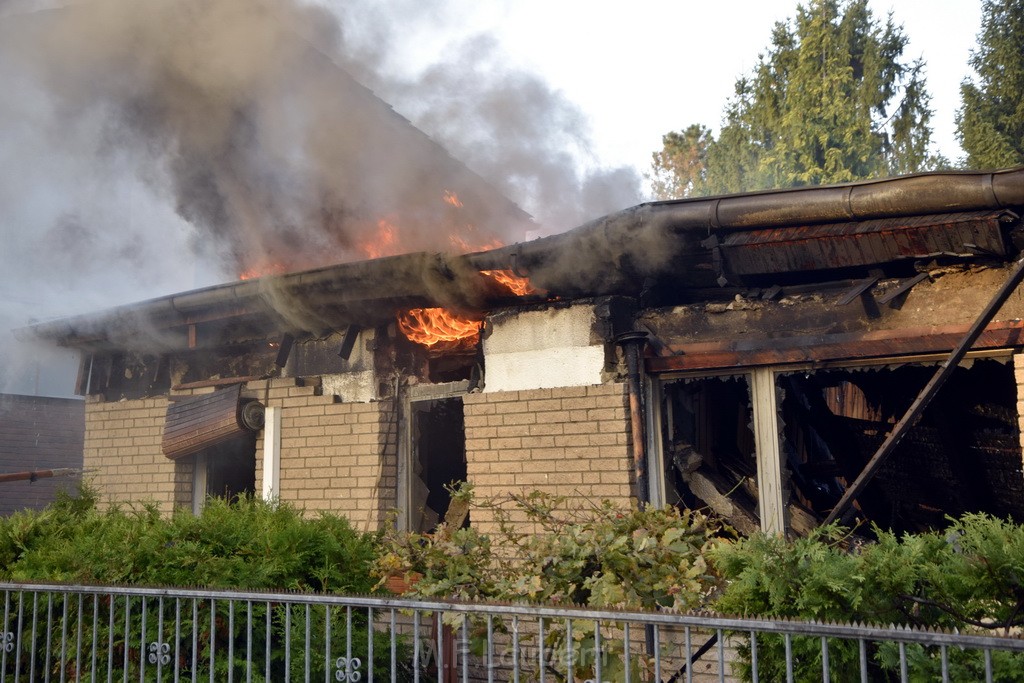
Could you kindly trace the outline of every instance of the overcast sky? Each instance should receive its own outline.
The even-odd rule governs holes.
[[[439,34],[395,43],[396,60],[410,66],[437,59],[454,40],[474,32],[493,33],[512,63],[537,74],[579,107],[590,121],[594,154],[603,165],[629,164],[645,171],[664,133],[699,122],[717,129],[725,103],[731,95],[736,78],[751,71],[770,41],[772,25],[795,15],[796,0],[637,0],[627,3],[586,0],[517,0],[506,2],[458,1],[453,4]],[[907,59],[923,58],[934,111],[934,139],[938,150],[955,161],[962,153],[955,137],[954,113],[960,105],[959,84],[969,73],[967,61],[980,26],[980,3],[972,0],[872,0],[871,7],[879,18],[890,12],[909,38]]]

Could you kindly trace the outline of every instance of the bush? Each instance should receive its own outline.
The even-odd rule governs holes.
[[[230,503],[222,499],[210,499],[199,517],[183,511],[165,519],[152,503],[97,510],[95,492],[85,488],[78,500],[65,496],[41,512],[21,512],[0,521],[0,578],[22,581],[46,581],[95,584],[166,586],[196,586],[245,589],[279,589],[326,592],[370,592],[375,582],[369,573],[374,557],[374,537],[354,531],[346,519],[326,513],[308,520],[292,507],[246,496]]]
[[[718,579],[705,562],[705,554],[726,531],[721,524],[697,511],[679,511],[673,508],[625,509],[606,501],[583,510],[567,510],[565,498],[535,492],[501,501],[488,501],[479,505],[493,510],[497,521],[495,534],[484,534],[474,528],[461,528],[461,520],[448,520],[430,534],[386,532],[375,571],[384,581],[391,575],[417,577],[408,594],[414,596],[582,605],[604,609],[698,609],[718,587]],[[574,650],[581,653],[595,652],[595,623],[590,620],[573,621]],[[607,640],[601,647],[607,658],[603,670],[610,681],[624,676],[621,644]],[[545,631],[545,650],[554,653],[566,652],[565,624],[551,623]],[[581,681],[590,675],[585,655],[574,665],[574,678]],[[552,672],[563,677],[567,672],[564,660],[551,662]],[[483,624],[472,624],[473,637],[482,641],[487,636]],[[456,501],[471,497],[470,487],[454,491]]]
[[[307,520],[293,507],[245,497],[232,502],[210,498],[199,517],[185,511],[164,518],[152,504],[114,506],[104,511],[97,509],[95,492],[85,487],[77,498],[65,496],[41,512],[21,512],[0,521],[0,580],[33,581],[104,585],[197,586],[212,588],[287,590],[303,592],[370,593],[376,582],[370,573],[376,547],[374,536],[354,531],[346,519],[326,513]],[[198,676],[207,677],[211,631],[218,656],[215,678],[226,679],[229,666],[240,681],[245,672],[246,634],[240,617],[233,632],[229,631],[227,603],[218,600],[215,614],[206,601],[181,611],[181,633],[190,634],[194,625],[202,635],[198,640]],[[283,645],[286,635],[290,638],[292,675],[299,676],[305,657],[305,621],[303,608],[293,606],[291,619],[286,619],[286,605],[256,602],[251,605],[253,624],[264,624],[270,609],[272,678],[283,677],[285,664]],[[118,597],[117,608],[122,611],[128,601],[133,619],[126,633],[124,621],[118,618],[111,629],[103,618],[96,627],[98,642],[112,642],[119,664],[126,648],[132,651],[126,676],[137,678],[142,611],[151,625],[159,622],[157,601]],[[324,678],[325,608],[316,607],[309,642],[315,677]],[[365,612],[356,609],[351,616],[353,652],[366,652],[369,633]],[[347,634],[349,624],[346,609],[329,612],[334,639]],[[379,667],[386,669],[389,657],[387,633],[374,637]],[[264,628],[254,628],[252,650],[261,654],[267,647]],[[66,623],[76,624],[78,606],[70,601]],[[54,619],[53,638],[61,637],[62,619]],[[84,638],[91,641],[92,618],[87,616]],[[230,663],[225,656],[233,640],[236,657]],[[186,651],[191,647],[190,637],[178,644]]]
[[[848,532],[834,525],[818,529],[809,536],[790,542],[760,534],[734,544],[715,547],[709,554],[727,584],[714,607],[728,614],[884,624],[905,624],[921,627],[1010,633],[1024,624],[1024,527],[983,514],[967,514],[943,531],[899,536],[876,528],[877,542],[850,547]],[[857,643],[837,641],[829,645],[833,680],[859,680]],[[793,638],[793,650],[800,678],[821,676],[821,648],[819,639]],[[759,638],[759,673],[770,681],[785,674],[782,640],[764,637]],[[984,675],[983,653],[949,650],[952,680],[977,680]],[[870,652],[873,679],[885,680],[899,674],[898,648],[890,644],[876,647]],[[937,650],[908,646],[908,656],[920,676],[939,677],[941,664]],[[1024,657],[1002,653],[993,653],[1003,672],[1019,671],[1010,680],[1024,680]]]

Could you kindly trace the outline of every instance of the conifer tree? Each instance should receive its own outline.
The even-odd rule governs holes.
[[[976,74],[976,80],[965,80],[961,86],[962,105],[957,118],[958,137],[967,156],[967,165],[972,168],[999,168],[1024,164],[1024,48],[1024,0],[986,0],[982,7],[982,21],[977,48],[971,52],[970,64]]]
[[[752,74],[737,79],[734,97],[726,105],[722,129],[716,140],[707,134],[702,155],[683,155],[683,159],[703,158],[699,168],[672,165],[679,157],[669,147],[681,140],[692,144],[693,125],[682,133],[665,135],[663,151],[655,153],[651,176],[656,191],[675,187],[677,196],[727,193],[769,188],[840,182],[931,169],[943,162],[929,153],[931,112],[920,61],[908,62],[901,59],[908,39],[889,16],[883,23],[873,16],[866,0],[811,0],[798,6],[795,19],[774,25],[769,51],[762,55]]]

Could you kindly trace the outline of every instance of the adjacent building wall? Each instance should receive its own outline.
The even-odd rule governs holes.
[[[6,394],[0,396],[0,473],[11,473],[58,468],[81,469],[83,454],[84,406],[83,400],[38,397]],[[0,483],[0,516],[22,509],[40,509],[53,501],[58,489],[73,490],[79,481],[77,476]]]

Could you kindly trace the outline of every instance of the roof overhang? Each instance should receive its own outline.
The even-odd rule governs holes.
[[[711,288],[728,276],[873,265],[930,254],[979,255],[1007,258],[1010,250],[1003,223],[1024,209],[1024,167],[1002,171],[929,173],[848,184],[642,204],[596,220],[564,233],[487,251],[463,255],[415,253],[233,283],[164,297],[101,312],[34,325],[29,332],[76,348],[115,347],[188,348],[195,345],[195,327],[201,325],[215,330],[206,337],[217,343],[217,325],[249,330],[252,335],[286,332],[322,333],[351,324],[369,326],[389,321],[397,310],[420,306],[441,306],[460,311],[482,311],[527,300],[512,298],[479,273],[483,270],[507,269],[529,277],[533,285],[564,299],[612,294],[639,295],[652,279],[667,282],[677,290]]]

